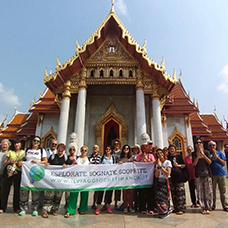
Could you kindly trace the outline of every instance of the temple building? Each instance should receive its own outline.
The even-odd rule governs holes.
[[[159,65],[147,55],[146,42],[141,46],[137,43],[116,14],[112,5],[111,11],[94,32],[81,46],[76,42],[75,55],[61,64],[57,57],[55,72],[48,74],[45,68],[44,81],[46,88],[44,92],[37,101],[34,101],[29,110],[29,114],[16,113],[10,122],[0,130],[0,140],[4,138],[14,139],[19,137],[25,141],[25,146],[29,144],[33,135],[39,135],[42,139],[43,147],[47,147],[52,138],[57,138],[58,142],[67,144],[69,136],[72,132],[76,132],[78,139],[78,148],[86,144],[90,149],[95,143],[99,145],[102,154],[106,145],[111,143],[112,139],[119,138],[122,143],[132,145],[136,143],[140,144],[149,137],[158,147],[162,148],[172,143],[176,145],[179,151],[186,155],[186,145],[193,145],[193,140],[196,135],[202,136],[205,142],[212,139],[218,143],[220,151],[222,150],[224,141],[228,139],[227,130],[223,128],[215,114],[204,115],[200,114],[198,105],[190,99],[183,86],[181,80],[176,78],[176,71],[170,76],[166,71],[164,58]],[[18,123],[13,124],[19,118]]]

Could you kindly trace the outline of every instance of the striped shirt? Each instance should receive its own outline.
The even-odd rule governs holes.
[[[98,154],[95,156],[93,156],[93,154],[89,157],[89,161],[93,164],[100,164],[101,157],[102,156]]]

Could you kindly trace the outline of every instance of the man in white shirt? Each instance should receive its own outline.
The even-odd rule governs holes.
[[[57,153],[57,147],[58,143],[56,139],[52,139],[51,144],[50,142],[50,147],[46,149],[47,157],[48,160],[49,158],[53,153]]]

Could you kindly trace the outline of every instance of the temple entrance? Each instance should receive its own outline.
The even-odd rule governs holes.
[[[107,145],[111,145],[112,147],[112,141],[117,138],[119,139],[120,138],[119,135],[119,128],[120,130],[119,124],[112,119],[106,123],[104,129],[104,146],[103,151],[104,151]]]
[[[96,142],[100,147],[100,153],[103,154],[104,150],[107,145],[111,144],[113,139],[118,138],[121,142],[122,144],[126,144],[128,140],[127,141],[128,133],[128,124],[124,118],[117,111],[114,107],[113,104],[106,112],[106,113],[99,118],[94,127],[96,138]]]

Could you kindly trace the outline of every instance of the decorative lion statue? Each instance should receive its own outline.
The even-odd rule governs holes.
[[[80,156],[81,152],[80,154],[80,151],[78,151],[78,137],[76,133],[74,132],[72,132],[69,136],[68,141],[67,154],[69,154],[69,148],[74,147],[75,147],[76,151],[76,156]]]

